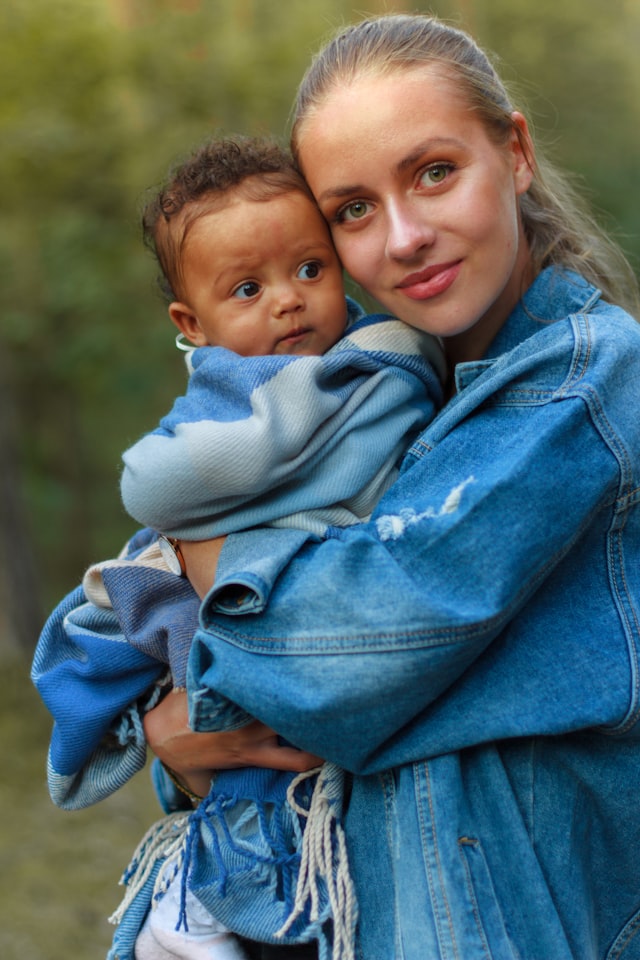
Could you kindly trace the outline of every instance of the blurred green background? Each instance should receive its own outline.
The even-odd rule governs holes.
[[[434,0],[430,4],[372,0],[360,5],[334,0],[4,0],[0,8],[0,410],[0,648],[9,690],[0,715],[1,787],[0,955],[7,960],[90,960],[104,956],[111,932],[105,919],[118,903],[117,879],[140,835],[159,813],[144,774],[108,802],[84,813],[62,813],[51,806],[43,783],[49,720],[27,682],[29,660],[46,611],[77,583],[89,562],[112,555],[135,529],[118,502],[120,452],[159,419],[184,384],[183,360],[173,347],[173,330],[155,290],[155,268],[139,239],[138,212],[145,190],[162,179],[170,163],[212,132],[284,133],[294,90],[313,51],[343,23],[381,12],[433,12],[469,30],[489,49],[547,151],[582,181],[603,221],[619,239],[637,269],[640,259],[640,2],[626,0]]]

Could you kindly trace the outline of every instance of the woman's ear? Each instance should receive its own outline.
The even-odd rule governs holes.
[[[194,312],[186,305],[180,302],[172,302],[169,306],[168,310],[171,320],[186,338],[193,344],[198,347],[208,345],[208,341]]]
[[[512,129],[510,147],[512,152],[514,167],[514,181],[517,195],[521,195],[526,192],[530,185],[534,175],[535,165],[535,150],[526,119],[521,113],[514,111],[511,116],[514,125]]]

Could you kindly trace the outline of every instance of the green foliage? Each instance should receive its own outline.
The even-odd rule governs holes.
[[[18,455],[41,578],[49,605],[76,582],[87,562],[111,554],[134,528],[118,503],[118,475],[121,451],[161,415],[184,383],[183,363],[172,347],[172,328],[154,288],[155,270],[139,239],[138,210],[145,190],[162,179],[169,165],[212,131],[284,133],[295,86],[316,47],[341,24],[365,14],[346,0],[288,0],[279,4],[268,0],[5,0],[0,9],[0,270],[4,295],[0,332],[19,439]],[[640,68],[636,53],[640,36],[640,9],[634,0],[615,0],[609,5],[587,0],[438,0],[408,5],[390,0],[371,1],[363,8],[369,12],[415,9],[433,11],[466,27],[499,56],[499,67],[524,92],[541,138],[561,162],[586,180],[597,207],[607,212],[633,257],[639,257],[639,192],[635,189],[640,105]]]
[[[558,3],[554,0],[510,0],[509,4],[485,2],[477,5],[483,9],[478,34],[481,40],[499,51],[507,73],[516,73],[516,87],[522,92],[527,110],[534,117],[536,132],[553,159],[579,177],[590,199],[635,262],[640,263],[640,192],[637,188],[637,169],[640,152],[640,65],[636,53],[640,39],[640,6],[633,0],[617,0],[605,5],[596,0]]]

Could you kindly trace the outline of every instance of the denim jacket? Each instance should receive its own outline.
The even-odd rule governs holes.
[[[456,395],[412,445],[399,478],[366,524],[333,531],[325,540],[283,531],[277,553],[267,556],[265,534],[257,529],[230,537],[221,555],[218,580],[204,604],[188,670],[192,724],[202,730],[224,726],[227,709],[237,723],[238,705],[301,747],[334,761],[354,775],[345,825],[352,874],[359,903],[357,955],[366,960],[634,960],[640,959],[640,752],[638,644],[640,640],[640,325],[575,274],[549,269],[538,277],[482,359],[456,367]]]

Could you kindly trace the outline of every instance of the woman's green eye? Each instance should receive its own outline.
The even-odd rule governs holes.
[[[422,175],[421,179],[428,184],[435,185],[442,183],[447,177],[451,169],[449,165],[445,164],[437,164],[428,168]]]
[[[364,201],[359,200],[350,203],[341,210],[340,213],[339,218],[344,221],[351,221],[363,218],[369,211],[369,205]]]

